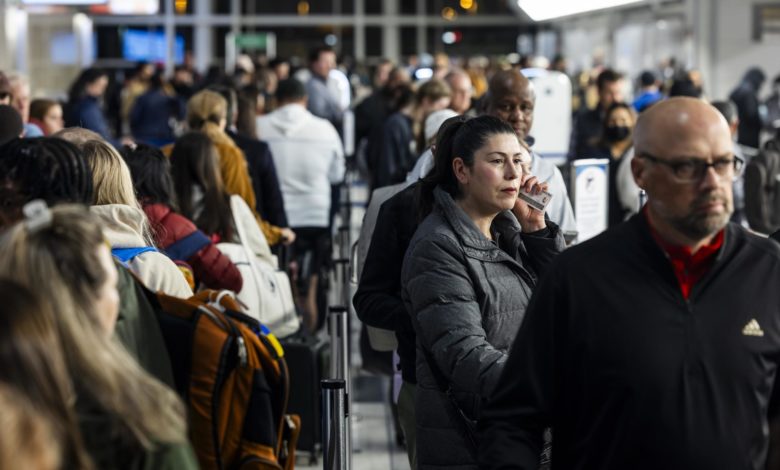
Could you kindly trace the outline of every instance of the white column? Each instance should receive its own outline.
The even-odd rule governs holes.
[[[699,69],[707,81],[705,85],[710,93],[718,88],[718,75],[716,71],[714,59],[717,55],[717,38],[715,33],[718,5],[712,0],[687,0],[685,9],[686,23],[689,32],[686,43],[687,62],[691,68]]]
[[[2,21],[0,28],[2,34],[0,48],[0,69],[7,73],[13,70],[20,73],[25,74],[29,73],[29,51],[27,38],[28,30],[28,14],[24,11],[16,7],[6,7],[1,9],[0,18]]]
[[[171,76],[174,70],[175,54],[175,15],[173,2],[168,2],[167,9],[165,15],[165,27],[166,49],[165,67],[164,71],[166,76]]]
[[[86,68],[92,65],[94,59],[93,54],[94,47],[93,22],[85,13],[77,13],[72,17],[73,29],[76,40],[77,54],[77,63],[82,68]]]
[[[398,3],[395,1],[383,1],[383,12],[384,18],[388,21],[382,25],[383,47],[383,56],[397,63],[400,62],[401,57],[400,50],[400,29],[398,23]]]
[[[194,17],[195,21],[194,34],[194,47],[195,67],[200,72],[204,72],[213,60],[213,27],[209,24],[210,6],[210,0],[195,0],[194,7]]]
[[[427,16],[426,7],[426,0],[417,0],[416,5],[416,51],[418,56],[419,56],[427,52],[427,25],[426,20]]]
[[[354,28],[354,33],[353,35],[355,47],[354,52],[356,60],[360,62],[364,61],[366,57],[366,49],[365,44],[366,40],[365,27],[365,9],[364,0],[354,0],[354,9],[355,13]]]

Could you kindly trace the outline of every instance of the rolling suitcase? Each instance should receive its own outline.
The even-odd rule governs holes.
[[[296,336],[282,340],[289,372],[290,382],[290,390],[288,408],[288,413],[298,414],[301,418],[301,430],[296,449],[310,454],[311,463],[315,464],[321,449],[321,428],[320,381],[328,376],[329,366],[329,344],[328,340],[312,336]]]

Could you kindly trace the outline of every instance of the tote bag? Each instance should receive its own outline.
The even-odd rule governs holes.
[[[277,258],[272,253],[265,237],[262,233],[251,210],[240,196],[232,195],[230,201],[234,223],[240,243],[220,243],[216,246],[236,264],[244,280],[242,290],[237,293],[238,300],[246,306],[246,313],[259,321],[278,337],[283,338],[296,333],[300,327],[300,320],[295,309],[290,282],[286,273],[279,269]]]

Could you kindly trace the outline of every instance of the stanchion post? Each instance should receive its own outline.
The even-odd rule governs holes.
[[[347,437],[346,392],[346,381],[339,379],[326,379],[321,381],[322,405],[322,422],[323,470],[348,470]]]

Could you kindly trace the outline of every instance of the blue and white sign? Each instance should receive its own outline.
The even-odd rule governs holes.
[[[603,232],[608,226],[608,211],[609,159],[584,159],[572,161],[572,193],[573,207],[577,224],[578,242],[587,240]]]

